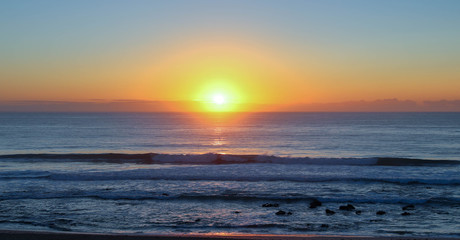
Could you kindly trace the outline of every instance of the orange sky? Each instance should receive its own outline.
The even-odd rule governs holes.
[[[269,1],[254,3],[237,2],[243,9],[225,2],[214,5],[190,6],[185,2],[178,8],[166,3],[147,3],[146,9],[164,8],[161,14],[140,13],[134,6],[111,6],[99,19],[101,12],[85,12],[84,3],[77,4],[75,12],[88,14],[87,22],[79,22],[79,18],[71,14],[56,15],[59,6],[48,6],[37,19],[27,19],[26,15],[29,10],[10,2],[9,16],[3,16],[6,33],[0,48],[5,54],[0,61],[0,101],[68,101],[83,102],[98,99],[106,101],[125,99],[155,101],[203,102],[206,110],[216,110],[212,103],[213,96],[220,93],[225,99],[225,106],[219,110],[258,110],[250,107],[259,104],[286,105],[388,99],[413,100],[417,102],[460,99],[460,72],[457,65],[460,61],[459,35],[451,21],[455,14],[443,6],[433,5],[433,14],[429,14],[402,4],[391,19],[377,12],[353,13],[353,6],[345,6],[333,0],[330,4],[338,4],[334,14],[324,10],[333,5],[314,3],[297,3],[291,6]],[[123,9],[127,10],[124,21],[118,21],[117,14]],[[413,10],[418,22],[411,19],[406,11]],[[380,12],[390,11],[393,6],[381,6]],[[374,6],[363,4],[354,7],[366,9]],[[239,19],[234,13],[247,10]],[[457,4],[450,6],[455,9]]]
[[[37,63],[36,67],[26,71],[6,69],[6,78],[16,80],[4,82],[1,96],[2,100],[77,100],[82,101],[92,99],[135,99],[165,101],[206,101],[214,92],[221,92],[228,95],[229,101],[238,103],[287,104],[297,103],[330,102],[392,98],[419,100],[442,99],[454,99],[459,97],[460,82],[457,78],[458,73],[446,71],[448,66],[425,67],[422,60],[418,63],[411,62],[399,68],[394,64],[379,65],[375,62],[370,64],[361,59],[350,62],[342,62],[315,55],[291,58],[288,54],[275,50],[280,48],[265,46],[256,42],[199,39],[182,44],[171,44],[171,48],[163,49],[157,52],[153,50],[145,52],[137,50],[120,59],[107,57],[97,57],[87,62],[81,62],[71,59],[67,62]]]

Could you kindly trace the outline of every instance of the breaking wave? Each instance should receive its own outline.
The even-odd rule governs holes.
[[[0,160],[25,161],[69,161],[92,162],[125,163],[148,164],[199,164],[203,165],[222,164],[255,164],[259,163],[270,164],[300,164],[323,165],[370,165],[393,166],[431,166],[454,165],[460,165],[460,161],[456,160],[437,160],[419,159],[386,157],[358,158],[321,158],[299,157],[285,157],[266,155],[249,155],[227,154],[210,153],[202,154],[171,154],[149,153],[136,154],[114,153],[88,154],[73,153],[68,154],[24,154],[0,155]]]
[[[0,197],[0,201],[5,200],[34,199],[68,199],[89,198],[105,200],[186,200],[211,201],[221,200],[226,201],[260,201],[286,203],[299,202],[303,202],[307,203],[316,200],[326,203],[383,204],[431,204],[458,205],[460,202],[460,198],[454,197],[437,197],[415,198],[396,196],[381,198],[383,197],[355,196],[333,196],[326,197],[303,195],[299,196],[283,195],[251,195],[243,194],[209,193],[164,193],[145,191],[108,191],[96,191],[70,192],[66,191],[47,193],[27,192],[11,194],[7,194]]]

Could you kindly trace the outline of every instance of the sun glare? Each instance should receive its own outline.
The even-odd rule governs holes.
[[[226,101],[224,96],[220,94],[217,94],[213,96],[213,99],[212,99],[215,104],[220,105],[224,104]]]
[[[230,111],[231,109],[230,103],[228,99],[228,96],[223,94],[224,93],[215,93],[211,95],[208,101],[208,110],[213,111],[218,111],[220,112],[225,111]]]
[[[241,110],[239,107],[242,102],[242,92],[238,91],[238,90],[232,82],[223,80],[213,80],[203,85],[202,90],[197,92],[197,100],[202,103],[202,111],[211,112],[233,112]]]
[[[205,105],[206,111],[217,112],[223,112],[234,111],[235,107],[234,102],[232,97],[228,92],[218,91],[219,92],[215,92],[208,95],[207,100],[204,101]]]

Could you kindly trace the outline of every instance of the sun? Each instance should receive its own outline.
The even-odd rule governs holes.
[[[226,103],[226,101],[225,97],[221,94],[217,94],[213,95],[212,99],[213,103],[218,105],[222,105]]]
[[[217,91],[209,93],[207,99],[202,103],[206,103],[205,104],[206,111],[217,112],[223,112],[234,111],[235,106],[234,101],[232,97],[233,96],[229,94],[229,92],[224,91],[220,90],[222,91]]]
[[[230,81],[219,80],[210,81],[203,85],[201,90],[197,92],[196,101],[201,104],[201,111],[208,112],[233,112],[241,110],[239,107],[242,101],[242,94],[236,86]]]

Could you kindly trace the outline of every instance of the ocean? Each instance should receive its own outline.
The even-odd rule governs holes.
[[[303,234],[393,236],[431,236],[460,237],[460,113],[107,113],[0,113],[0,229],[110,233],[153,233],[157,234],[188,233]]]

